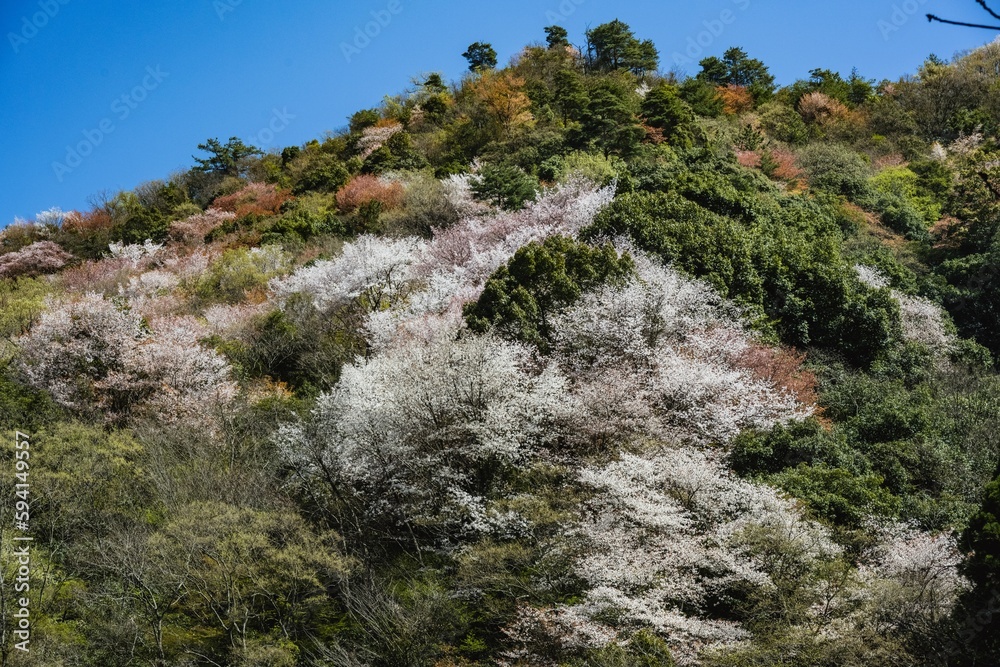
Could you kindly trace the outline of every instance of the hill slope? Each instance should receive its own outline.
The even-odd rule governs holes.
[[[807,79],[778,90],[764,64],[733,48],[685,81],[657,75],[655,47],[614,21],[590,31],[585,56],[556,28],[500,70],[483,44],[469,51],[471,74],[449,86],[438,75],[351,118],[346,132],[266,155],[236,138],[199,145],[206,156],[185,173],[109,197],[86,212],[49,211],[0,233],[0,326],[4,331],[0,418],[12,467],[17,431],[31,436],[32,635],[30,656],[15,650],[15,616],[4,613],[0,652],[12,664],[133,665],[959,665],[993,661],[990,596],[996,582],[994,480],[1000,456],[995,353],[998,181],[995,44],[948,63],[931,58],[916,77],[879,84],[818,69]],[[4,579],[14,579],[17,564],[5,539]],[[2,589],[4,609],[21,603]]]

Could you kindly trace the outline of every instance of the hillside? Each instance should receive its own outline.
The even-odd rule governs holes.
[[[32,536],[30,590],[0,586],[0,665],[191,666],[737,666],[988,665],[1000,661],[996,599],[1000,578],[1000,278],[1000,42],[946,61],[931,56],[915,75],[881,83],[822,69],[779,89],[765,64],[736,47],[704,61],[690,79],[661,74],[656,46],[615,20],[588,31],[582,50],[557,25],[503,68],[489,44],[470,45],[468,75],[452,84],[431,72],[324,138],[266,153],[236,138],[200,144],[193,168],[127,192],[98,196],[89,211],[46,211],[0,231],[0,422],[6,471],[2,476],[2,581],[18,580],[17,535]],[[31,610],[30,653],[19,647],[17,610]]]

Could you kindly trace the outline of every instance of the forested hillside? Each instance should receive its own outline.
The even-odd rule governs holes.
[[[324,138],[266,153],[236,138],[203,143],[191,169],[126,192],[99,194],[88,211],[49,210],[0,232],[0,427],[3,431],[0,665],[319,667],[630,666],[980,666],[1000,664],[1000,374],[1000,42],[945,61],[932,55],[913,75],[882,82],[819,68],[780,88],[764,64],[737,47],[703,61],[691,77],[664,74],[654,44],[615,20],[588,31],[582,48],[554,25],[503,68],[486,42],[469,46],[469,73],[451,84],[432,72]],[[14,511],[18,431],[30,438],[31,651],[18,650]]]

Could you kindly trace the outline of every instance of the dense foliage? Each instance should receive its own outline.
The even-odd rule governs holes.
[[[431,74],[320,140],[267,153],[236,138],[207,140],[189,171],[98,199],[89,212],[46,211],[0,232],[0,458],[13,467],[16,430],[31,435],[32,643],[29,655],[15,649],[9,502],[1,504],[0,665],[314,667],[639,666],[985,665],[1000,662],[996,633],[1000,571],[1000,276],[1000,46],[992,44],[947,62],[931,57],[915,75],[883,83],[821,69],[780,88],[764,63],[737,47],[704,59],[690,78],[658,74],[659,51],[640,31],[617,20],[588,29],[580,49],[558,25],[502,67],[488,42],[468,46],[469,71],[456,83]],[[3,497],[13,499],[15,478],[0,475]]]

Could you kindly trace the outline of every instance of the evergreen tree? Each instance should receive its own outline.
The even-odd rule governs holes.
[[[564,28],[554,25],[544,28],[546,35],[546,41],[549,49],[564,48],[570,46],[568,39],[568,33]]]
[[[648,40],[641,41],[636,38],[628,25],[618,19],[587,31],[586,35],[589,66],[593,70],[605,72],[619,70],[628,70],[638,75],[655,70],[658,65],[658,53],[652,41]]]
[[[461,55],[469,61],[469,70],[473,72],[479,72],[496,68],[497,64],[497,55],[491,44],[482,42],[475,42],[469,46],[467,50]]]

